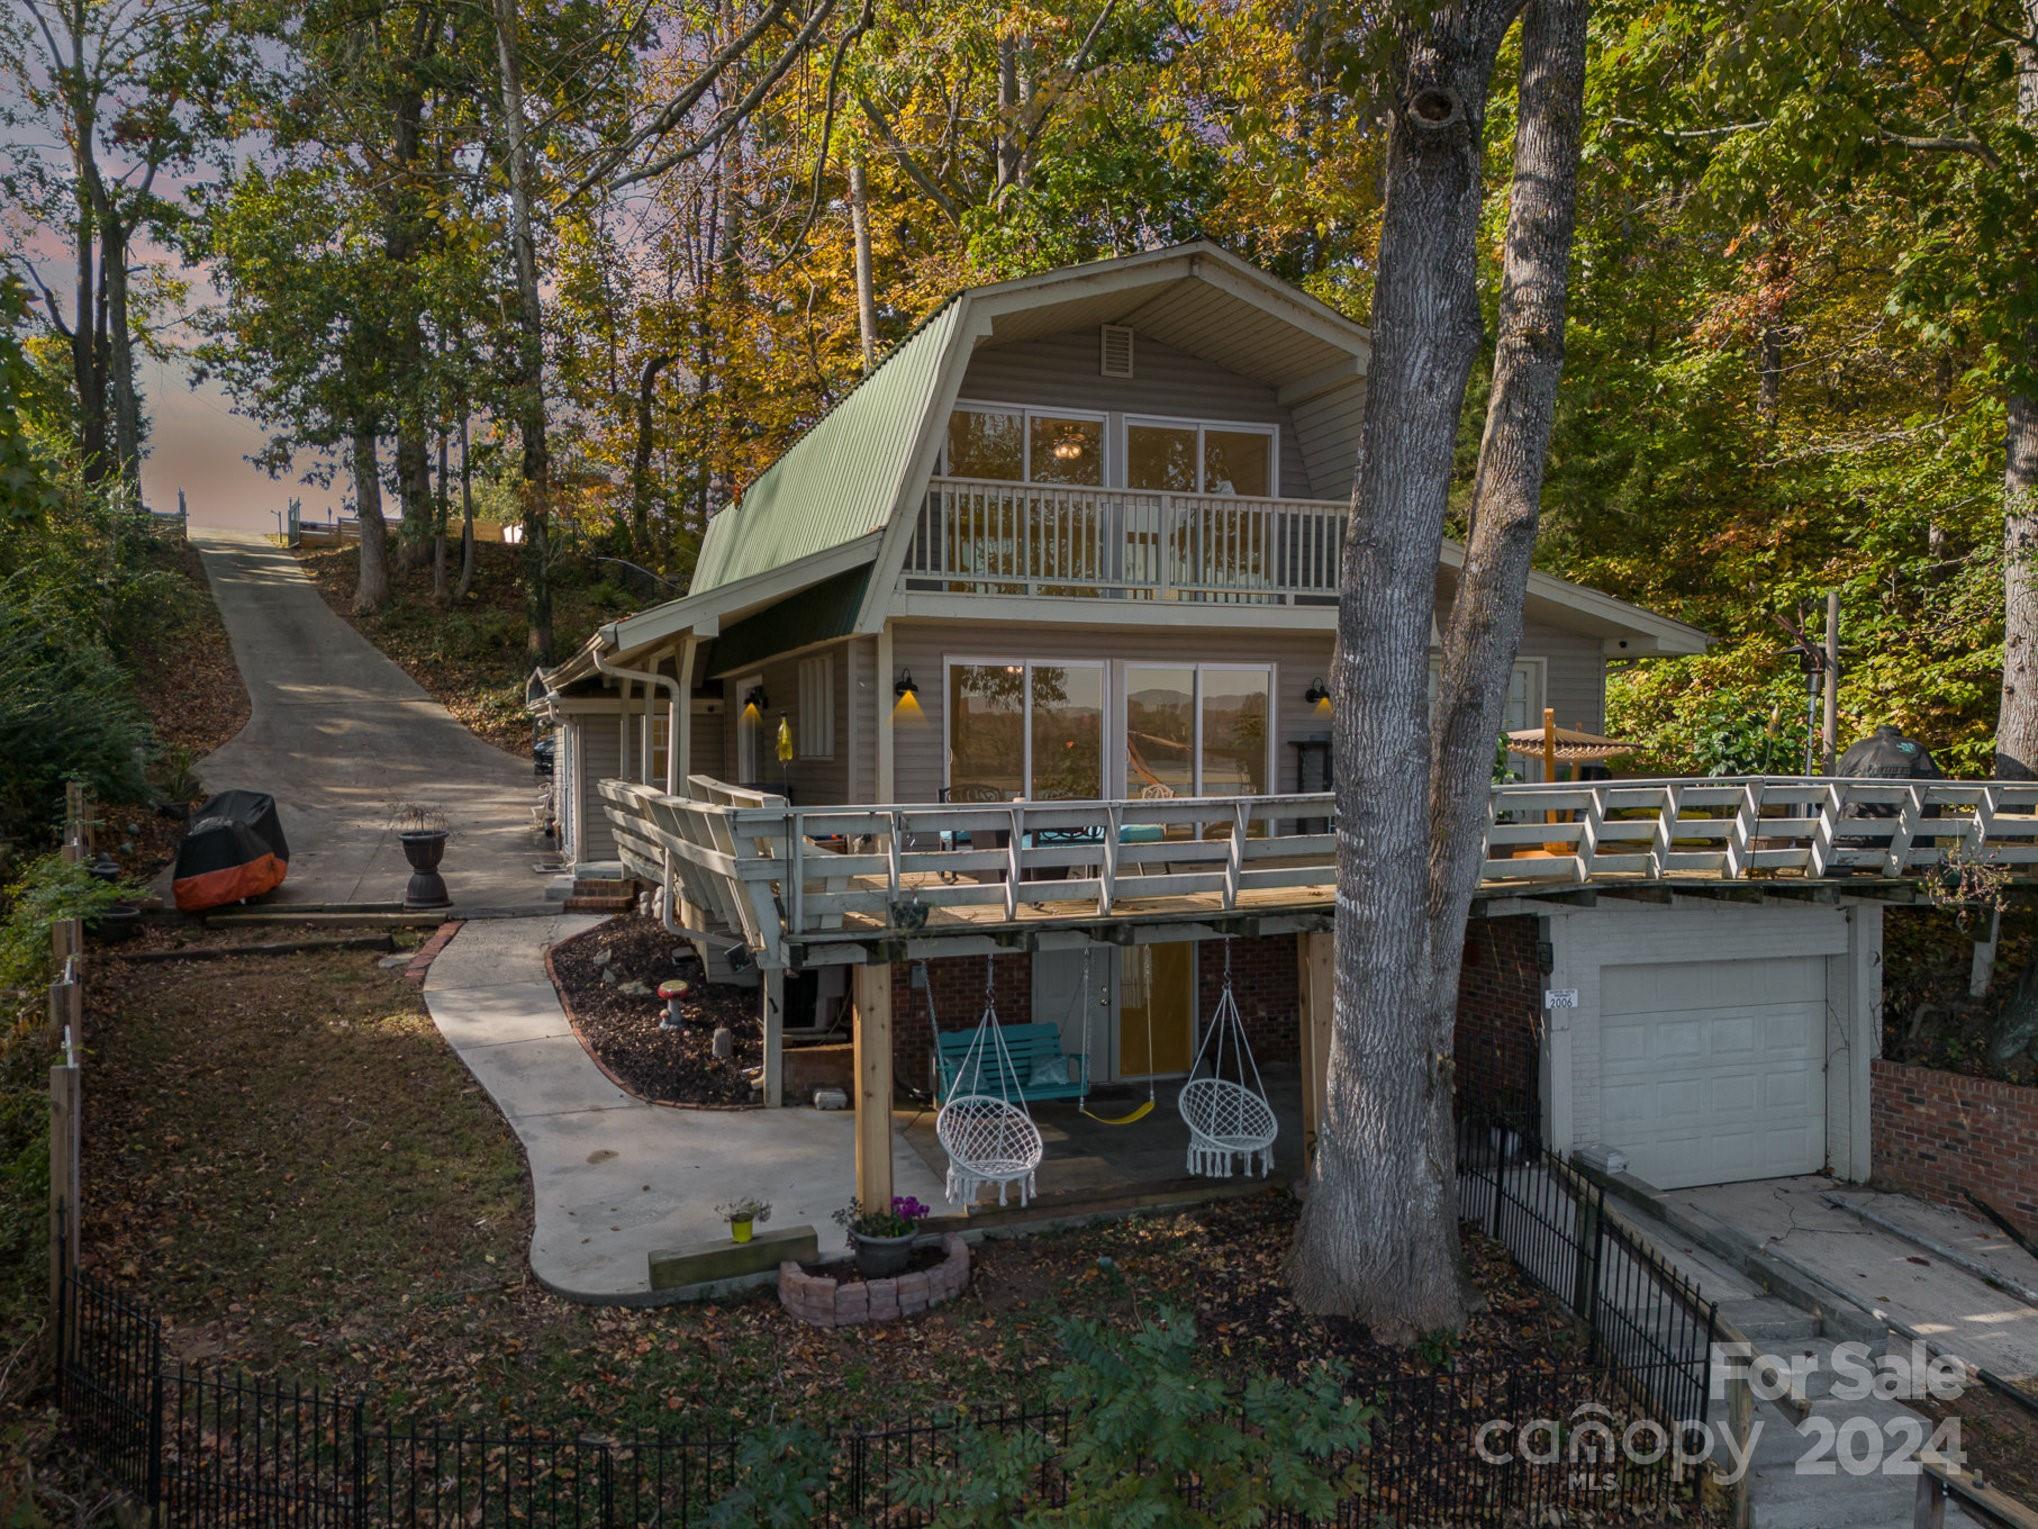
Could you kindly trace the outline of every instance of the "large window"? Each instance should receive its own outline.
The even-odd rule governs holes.
[[[1219,496],[1272,497],[1276,490],[1274,428],[1136,419],[1125,423],[1126,483],[1131,488]]]
[[[1125,672],[1126,708],[1126,794],[1190,796],[1267,794],[1269,789],[1272,671],[1264,667],[1213,665],[1128,665]]]
[[[950,417],[944,472],[954,477],[1089,486],[1104,485],[1104,417],[1067,411],[960,403]]]
[[[948,668],[947,703],[949,784],[952,800],[1014,799],[1093,800],[1103,798],[1105,671],[1102,663],[1043,663],[952,662]]]

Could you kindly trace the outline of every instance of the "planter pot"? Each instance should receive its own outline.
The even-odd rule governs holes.
[[[742,1220],[733,1220],[729,1223],[732,1240],[738,1244],[747,1243],[752,1240],[753,1230],[753,1221],[748,1219]]]
[[[859,1270],[868,1278],[881,1278],[896,1275],[904,1271],[909,1263],[916,1235],[911,1232],[895,1237],[874,1237],[853,1231],[849,1234]]]
[[[444,853],[449,832],[442,830],[406,831],[399,835],[407,861],[414,871],[406,886],[404,902],[407,908],[436,908],[450,905],[451,899],[444,880],[437,870]]]
[[[94,936],[105,943],[119,943],[132,937],[140,926],[141,910],[136,905],[119,902],[89,919],[87,927]]]

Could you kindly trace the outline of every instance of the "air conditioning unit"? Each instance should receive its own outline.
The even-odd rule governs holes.
[[[1101,327],[1101,373],[1104,377],[1129,379],[1134,376],[1134,331],[1128,326],[1106,324]]]

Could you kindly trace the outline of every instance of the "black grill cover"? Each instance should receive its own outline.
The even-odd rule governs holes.
[[[1940,779],[1944,776],[1924,746],[1906,738],[1894,725],[1885,724],[1850,747],[1839,760],[1835,773],[1841,778]]]
[[[1945,777],[1925,747],[1905,737],[1897,727],[1886,723],[1850,747],[1839,759],[1835,772],[1838,777],[1907,780],[1933,780]],[[1844,816],[1860,818],[1884,818],[1897,816],[1898,808],[1888,803],[1847,803]],[[1924,808],[1926,818],[1939,818],[1942,809],[1935,803]]]
[[[173,890],[178,908],[186,913],[222,906],[268,892],[285,880],[289,852],[273,797],[260,791],[228,790],[209,799],[194,816],[179,847],[174,870]]]

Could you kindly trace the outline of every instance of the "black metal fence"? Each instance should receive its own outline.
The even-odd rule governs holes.
[[[1459,1214],[1502,1244],[1526,1276],[1565,1305],[1587,1328],[1587,1366],[1606,1373],[1622,1396],[1644,1408],[1657,1422],[1695,1436],[1708,1422],[1714,1344],[1717,1340],[1717,1303],[1606,1214],[1604,1190],[1516,1125],[1471,1118],[1459,1126]]]
[[[437,1428],[380,1420],[360,1396],[166,1364],[161,1326],[145,1309],[75,1272],[66,1277],[58,1372],[59,1400],[77,1448],[161,1526],[326,1525],[598,1526],[706,1524],[718,1503],[753,1485],[757,1464],[737,1430],[674,1431],[627,1439]],[[1631,1460],[1611,1445],[1628,1426],[1659,1418],[1657,1398],[1676,1394],[1690,1373],[1682,1364],[1616,1362],[1552,1369],[1477,1370],[1355,1378],[1349,1390],[1374,1408],[1360,1465],[1365,1486],[1337,1511],[1338,1525],[1515,1524],[1590,1513],[1596,1523],[1653,1518],[1696,1492],[1696,1477],[1669,1456]],[[928,1519],[899,1501],[907,1478],[956,1461],[958,1429],[1034,1430],[1048,1444],[1033,1487],[1036,1502],[1058,1506],[1067,1490],[1058,1462],[1080,1422],[1061,1409],[1010,1407],[874,1429],[821,1431],[811,1519],[819,1524],[920,1524]],[[1549,1448],[1539,1454],[1529,1436],[1538,1425]]]

